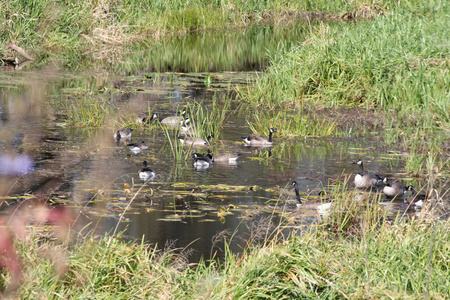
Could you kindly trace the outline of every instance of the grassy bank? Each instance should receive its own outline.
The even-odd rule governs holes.
[[[302,45],[288,53],[280,54],[273,59],[273,64],[265,74],[260,77],[255,85],[240,93],[259,112],[253,121],[256,132],[264,132],[268,124],[280,124],[285,136],[297,137],[316,136],[317,128],[329,130],[323,124],[334,124],[350,132],[353,126],[343,123],[329,111],[344,107],[360,107],[366,110],[359,110],[360,116],[354,115],[354,120],[365,121],[373,115],[375,116],[370,128],[383,130],[383,135],[388,145],[394,145],[412,154],[408,166],[410,172],[419,176],[425,174],[418,167],[429,155],[442,158],[441,167],[447,163],[450,125],[450,90],[448,33],[447,35],[449,5],[445,1],[411,2],[407,5],[399,7],[389,14],[370,21],[358,22],[352,25],[346,24],[323,25],[315,28],[311,35]],[[284,116],[291,115],[309,120],[309,130],[301,130],[298,125],[287,122]],[[323,123],[315,125],[318,114]]]
[[[337,189],[334,194],[336,198],[335,210],[329,217],[319,224],[302,232],[300,227],[288,238],[282,236],[280,227],[269,233],[273,238],[262,243],[250,238],[242,255],[227,253],[225,262],[212,262],[208,264],[188,265],[188,249],[174,249],[156,250],[153,246],[142,243],[131,243],[122,241],[120,236],[97,238],[83,237],[79,243],[66,244],[54,242],[48,233],[43,236],[41,231],[32,230],[27,239],[22,239],[16,243],[23,270],[18,290],[6,294],[21,299],[66,299],[107,298],[128,299],[132,298],[175,299],[240,299],[273,298],[279,299],[382,298],[398,299],[430,297],[436,299],[444,299],[450,292],[449,271],[450,222],[437,219],[436,214],[441,206],[434,202],[418,217],[406,223],[403,219],[387,220],[383,208],[376,203],[365,201],[363,206],[354,204],[355,192]],[[292,213],[287,212],[285,226],[293,219]],[[255,233],[253,238],[261,234]]]
[[[374,6],[371,1],[318,1],[314,2],[301,0],[287,2],[283,1],[207,1],[197,0],[188,2],[175,0],[171,1],[116,1],[110,0],[94,1],[18,0],[10,1],[2,0],[0,7],[0,39],[2,46],[0,53],[7,52],[6,45],[13,42],[25,49],[38,61],[44,62],[53,57],[61,58],[61,50],[77,54],[71,54],[81,60],[91,56],[108,59],[101,54],[116,52],[136,41],[156,41],[167,36],[185,34],[189,32],[208,29],[244,27],[267,21],[277,21],[283,19],[288,15],[294,16],[299,12],[332,12],[339,16],[347,12],[353,15],[363,11],[371,11],[378,12],[395,6],[396,1],[385,1]]]

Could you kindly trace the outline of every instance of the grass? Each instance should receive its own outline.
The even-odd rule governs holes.
[[[161,125],[161,128],[164,133],[165,136],[168,144],[168,147],[170,151],[165,151],[167,150],[163,147],[160,151],[166,152],[170,152],[172,155],[175,162],[180,163],[181,161],[185,161],[190,159],[191,150],[190,148],[186,149],[181,143],[178,138],[180,133],[179,129],[174,130],[173,128],[169,128],[166,126]]]
[[[448,141],[450,103],[446,100],[450,97],[449,89],[448,60],[449,49],[446,42],[446,30],[448,6],[443,0],[430,3],[408,2],[409,5],[397,7],[395,13],[366,22],[357,22],[353,27],[346,24],[322,25],[314,28],[311,35],[301,46],[286,53],[274,55],[271,66],[265,74],[258,78],[256,85],[240,90],[240,94],[256,113],[250,124],[256,124],[254,131],[260,132],[259,123],[266,124],[274,114],[269,112],[285,109],[287,114],[306,116],[320,110],[327,110],[345,106],[360,107],[376,111],[385,134],[388,144],[400,144],[406,149],[413,149],[408,166],[411,167],[421,160],[423,154],[429,152],[441,158],[446,156]],[[293,134],[299,136],[330,135],[339,135],[339,131],[333,130],[340,121],[331,118],[323,123],[307,120],[311,130],[301,130],[301,124],[293,124],[289,118],[280,118],[278,127],[284,129],[286,137]],[[428,177],[415,167],[408,169],[410,173]],[[325,129],[323,133],[317,133],[316,128]],[[325,112],[322,119],[327,120]],[[417,140],[418,136],[427,138]]]
[[[203,102],[196,102],[192,101],[187,103],[186,108],[187,115],[191,117],[191,122],[190,126],[198,133],[198,136],[203,138],[207,136],[211,133],[214,133],[216,137],[219,137],[220,130],[222,129],[225,121],[231,116],[232,112],[230,108],[233,99],[229,96],[227,96],[223,99],[219,99],[218,96],[213,96],[212,101],[210,104]]]
[[[307,228],[298,228],[287,237],[277,228],[264,243],[249,242],[241,254],[233,254],[228,249],[225,261],[212,261],[189,265],[184,254],[185,249],[158,249],[142,242],[132,243],[123,241],[120,236],[94,238],[90,235],[70,244],[44,239],[42,234],[33,231],[24,239],[14,240],[14,246],[21,257],[23,276],[17,290],[4,294],[22,299],[51,298],[181,298],[185,299],[264,298],[288,299],[309,298],[319,299],[342,298],[446,298],[450,294],[449,265],[450,225],[447,211],[441,212],[438,205],[449,191],[440,192],[429,209],[424,209],[418,218],[388,218],[385,209],[369,198],[356,202],[357,191],[347,190],[345,180],[333,189],[331,196],[335,201],[335,210],[318,225]],[[251,91],[241,91],[242,97],[255,109],[255,117],[249,121],[254,131],[266,131],[269,119],[283,136],[320,136],[319,128],[328,134],[336,127],[335,121],[322,121],[311,116],[315,109],[355,106],[377,111],[384,119],[385,140],[408,149],[409,160],[407,166],[411,173],[426,177],[430,188],[439,185],[440,174],[447,171],[448,160],[444,146],[448,141],[449,119],[448,48],[446,41],[448,5],[445,1],[386,1],[379,4],[386,15],[371,21],[333,27],[323,25],[314,30],[303,46],[273,58],[273,65]],[[192,2],[189,8],[179,1],[156,2],[144,17],[147,4],[125,1],[111,2],[105,1],[87,5],[83,2],[58,3],[56,8],[53,1],[11,1],[1,6],[1,41],[34,46],[37,40],[45,41],[37,47],[43,56],[69,45],[82,50],[90,43],[120,45],[136,38],[135,34],[144,32],[157,38],[166,34],[208,28],[214,18],[220,24],[243,24],[250,15],[272,10],[279,12],[284,10],[317,11],[358,10],[373,3],[319,1],[314,4],[302,1],[291,3],[251,1],[246,2],[208,3],[210,7],[202,11],[203,2]],[[86,97],[71,107],[73,117],[69,118],[74,126],[99,126],[103,123],[102,104]],[[218,130],[223,115],[213,107],[212,112],[196,104],[191,108],[191,114],[217,122],[212,126],[200,123],[203,131]],[[3,286],[8,286],[8,271],[3,269],[0,280]],[[291,111],[294,120],[283,120],[283,115]],[[65,13],[73,9],[82,15]],[[302,117],[311,118],[308,123],[301,122]],[[304,128],[311,121],[313,129]],[[203,19],[202,12],[212,13]]]
[[[14,43],[28,51],[37,61],[34,65],[42,65],[55,58],[62,59],[67,68],[74,68],[79,64],[78,60],[93,57],[107,61],[123,52],[125,47],[139,41],[159,41],[166,37],[176,35],[185,35],[194,31],[222,28],[240,28],[264,22],[275,22],[297,12],[332,12],[341,15],[347,12],[355,13],[374,6],[379,10],[387,10],[398,5],[395,1],[385,1],[375,5],[370,1],[314,1],[300,0],[287,2],[279,0],[275,1],[228,1],[198,0],[186,2],[175,0],[137,3],[131,0],[123,1],[106,0],[94,2],[84,0],[76,1],[35,0],[31,1],[21,0],[8,1],[2,0],[0,8],[0,40],[3,45]],[[0,49],[0,54],[8,53],[5,47]]]
[[[269,112],[259,112],[251,114],[252,118],[247,120],[249,126],[252,131],[263,136],[267,136],[268,132],[268,128],[277,128],[277,134],[285,138],[314,137],[327,137],[334,134],[336,127],[336,121],[325,119],[312,113],[305,113],[300,110],[294,112],[290,109],[282,108],[281,107]],[[252,106],[248,111],[253,111]]]
[[[407,222],[400,217],[389,220],[376,202],[367,201],[362,207],[354,199],[356,191],[345,189],[346,179],[330,191],[335,200],[335,207],[327,219],[309,228],[298,228],[285,237],[279,226],[264,236],[271,236],[260,243],[251,238],[241,254],[232,254],[226,246],[235,236],[225,239],[226,261],[202,261],[196,265],[190,265],[185,255],[189,249],[162,249],[140,242],[124,242],[120,234],[95,238],[89,234],[70,244],[43,238],[42,231],[30,228],[27,239],[18,240],[16,246],[26,269],[18,289],[13,295],[21,299],[62,297],[67,298],[106,298],[115,297],[119,299],[140,298],[182,298],[186,299],[263,298],[291,299],[306,298],[322,299],[337,298],[386,298],[398,299],[423,297],[444,298],[450,293],[448,254],[450,240],[449,221],[437,214],[434,204],[424,209],[420,216]],[[266,231],[267,226],[259,226],[259,230]],[[437,195],[438,202],[442,195]]]
[[[183,256],[174,249],[158,250],[143,243],[131,243],[121,241],[119,234],[115,238],[85,239],[82,244],[76,245],[69,249],[60,247],[49,242],[41,246],[38,240],[19,245],[19,250],[23,253],[28,272],[23,280],[29,284],[23,284],[17,292],[17,296],[23,299],[57,297],[69,298],[73,297],[80,298],[107,298],[114,296],[120,299],[128,299],[134,297],[143,298],[141,297],[164,298],[165,294],[184,298],[188,296],[190,282],[188,272],[185,279],[178,277],[182,272],[176,268],[177,261],[183,266]],[[42,256],[42,247],[52,249],[60,249],[61,256],[66,250],[70,264],[64,279],[59,280],[52,269],[52,259]],[[39,275],[40,271],[47,271],[45,276]],[[22,246],[32,246],[28,249],[20,248]],[[37,279],[37,286],[32,282]]]
[[[226,120],[230,115],[231,98],[227,97],[223,99],[220,99],[216,96],[214,96],[211,103],[207,104],[203,102],[188,102],[185,107],[186,115],[190,120],[187,133],[189,136],[198,137],[205,139],[210,133],[214,133],[217,139],[219,136],[220,130]],[[181,130],[179,129],[174,130],[165,126],[160,126],[168,142],[169,151],[164,148],[161,151],[165,152],[170,152],[176,162],[186,161],[191,159],[191,153],[195,152],[193,147],[183,146],[178,140],[178,136],[180,136]],[[211,144],[213,144],[214,140],[210,140]],[[200,151],[205,150],[206,153],[206,148],[204,149],[200,149]]]
[[[88,96],[84,96],[78,100],[80,101],[74,101],[70,103],[66,103],[68,112],[67,117],[68,115],[67,123],[72,126],[79,127],[99,127],[105,124],[106,116],[111,112],[110,107],[106,104],[96,100],[92,99]]]

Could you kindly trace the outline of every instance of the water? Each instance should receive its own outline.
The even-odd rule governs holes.
[[[275,135],[274,147],[258,150],[243,146],[241,137],[251,134],[246,121],[252,117],[244,110],[233,112],[220,132],[217,152],[242,152],[237,164],[215,164],[210,168],[199,171],[194,168],[190,159],[176,163],[169,149],[169,144],[162,130],[156,126],[135,128],[132,141],[145,141],[150,148],[137,154],[132,153],[126,145],[115,143],[112,137],[117,127],[81,128],[68,123],[67,112],[75,101],[90,99],[112,108],[106,118],[130,118],[147,113],[149,109],[165,115],[175,114],[177,108],[191,101],[211,102],[213,97],[229,93],[229,87],[235,84],[245,84],[255,70],[263,70],[268,64],[270,53],[281,47],[288,48],[302,41],[304,26],[287,28],[255,28],[225,35],[218,32],[169,40],[145,50],[138,48],[122,63],[113,63],[104,71],[77,72],[57,69],[50,66],[44,69],[0,74],[0,136],[1,154],[16,157],[20,154],[33,159],[33,166],[24,176],[0,175],[0,193],[4,198],[4,207],[17,201],[17,197],[29,192],[45,196],[48,200],[64,204],[73,209],[77,218],[75,230],[82,234],[124,231],[124,237],[133,240],[144,240],[160,247],[176,247],[191,261],[197,261],[202,257],[223,256],[223,237],[236,233],[231,244],[233,251],[240,251],[249,235],[263,237],[270,231],[269,220],[273,226],[279,224],[282,208],[286,213],[296,212],[294,192],[290,184],[294,180],[298,181],[304,198],[316,199],[319,191],[343,176],[357,172],[358,168],[350,163],[358,158],[364,158],[367,171],[386,173],[401,178],[404,174],[404,157],[387,152],[377,133],[364,137],[350,133],[339,139],[313,139],[286,141]],[[157,174],[154,180],[143,184],[137,176],[145,159]],[[299,225],[317,222],[317,212],[311,211],[297,216]],[[151,73],[173,71],[186,73]]]

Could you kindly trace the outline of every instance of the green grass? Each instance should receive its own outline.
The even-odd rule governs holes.
[[[369,110],[375,110],[389,145],[401,145],[406,149],[413,149],[412,153],[431,153],[440,157],[445,157],[450,121],[449,117],[450,105],[449,75],[447,71],[449,66],[449,51],[447,34],[449,5],[444,1],[425,2],[405,2],[390,14],[369,21],[359,22],[351,26],[344,24],[323,25],[314,27],[311,34],[303,44],[287,53],[279,53],[273,56],[271,66],[265,74],[258,78],[255,86],[240,90],[240,94],[256,113],[250,121],[251,125],[268,122],[268,112],[283,110],[293,115],[307,115],[321,109],[332,109],[344,106],[355,107],[363,107]],[[281,118],[278,127],[284,130],[284,135],[311,136],[318,135],[314,130],[308,131],[298,129],[299,125],[292,126],[290,118]],[[330,118],[325,124],[329,129],[324,130],[324,134],[339,135],[339,131],[333,130],[333,126],[339,125],[339,120]],[[323,129],[324,125],[313,120],[307,123],[313,128]],[[408,167],[412,166],[422,158],[412,155]],[[424,176],[417,167],[408,170],[413,174]],[[255,131],[260,132],[259,126],[254,126]],[[415,137],[428,137],[419,140]],[[327,120],[326,113],[322,118]]]
[[[205,139],[210,133],[214,133],[215,137],[219,138],[222,127],[227,118],[231,115],[231,111],[230,107],[232,98],[228,97],[220,99],[216,96],[214,96],[211,103],[208,104],[204,102],[188,102],[185,107],[186,115],[190,120],[187,134],[188,136],[199,137]],[[164,147],[160,151],[171,154],[175,162],[179,163],[182,161],[191,161],[191,154],[197,150],[202,151],[206,153],[206,148],[202,149],[195,149],[191,146],[185,146],[179,142],[178,138],[182,133],[180,129],[181,128],[175,129],[164,126],[160,126],[165,136],[167,141],[166,145],[169,150]],[[214,140],[210,140],[211,144],[214,145]]]
[[[6,1],[2,0],[0,4],[0,40],[3,45],[14,43],[25,49],[37,59],[34,65],[44,64],[51,58],[65,59],[65,64],[68,68],[78,65],[78,60],[93,56],[97,59],[108,59],[136,41],[158,41],[165,37],[175,35],[184,35],[193,31],[222,28],[240,28],[269,21],[273,22],[285,18],[286,12],[294,14],[298,12],[332,12],[341,15],[346,12],[355,12],[374,7],[381,10],[387,10],[398,5],[396,1],[385,1],[375,4],[371,1],[318,1],[300,0],[287,2],[279,0],[273,1],[218,1],[214,0],[176,1],[171,0],[147,2],[106,0],[94,2],[90,1],[22,0]],[[0,53],[6,52],[7,48],[0,48]]]
[[[120,235],[95,238],[88,234],[70,245],[43,238],[42,230],[30,230],[28,238],[15,242],[26,271],[14,296],[21,299],[52,298],[56,296],[64,298],[116,298],[120,299],[143,298],[223,299],[227,298],[240,299],[269,298],[284,299],[312,298],[317,299],[344,298],[386,298],[397,299],[430,297],[435,298],[444,298],[450,293],[448,256],[450,241],[450,221],[440,220],[437,202],[441,201],[442,194],[416,218],[407,221],[399,217],[390,220],[377,202],[363,200],[364,205],[359,205],[354,196],[359,192],[345,189],[346,179],[331,190],[330,196],[337,202],[329,217],[309,228],[297,228],[288,237],[284,236],[279,225],[274,231],[264,233],[267,238],[261,243],[251,236],[242,254],[234,254],[225,246],[226,257],[225,261],[214,260],[190,266],[184,254],[189,249],[169,249],[159,250],[142,242],[124,242]],[[236,236],[226,239],[226,245]]]
[[[225,121],[230,117],[233,112],[230,107],[233,99],[229,95],[222,99],[217,96],[213,96],[212,102],[210,104],[203,102],[187,102],[186,109],[187,114],[190,118],[191,122],[190,126],[198,133],[198,137],[204,138],[213,132],[217,138],[218,138]]]
[[[67,117],[67,124],[77,127],[99,127],[105,124],[106,116],[111,113],[111,109],[108,104],[92,99],[88,95],[81,97],[78,101],[74,101],[70,103],[66,103]]]
[[[160,125],[161,128],[165,136],[167,141],[166,146],[169,150],[168,152],[164,146],[161,150],[162,152],[171,153],[173,158],[176,163],[180,163],[182,161],[186,161],[191,159],[190,157],[192,152],[190,147],[184,147],[182,143],[179,141],[180,131],[179,129],[174,129],[166,126]]]
[[[437,205],[410,220],[398,218],[389,219],[377,201],[355,201],[357,191],[345,190],[345,181],[331,192],[337,209],[319,224],[303,230],[299,228],[287,238],[277,230],[269,235],[274,238],[260,243],[248,243],[242,254],[232,254],[228,249],[225,262],[213,261],[193,266],[188,265],[182,249],[161,251],[142,242],[132,243],[123,241],[120,236],[97,238],[83,237],[80,242],[61,245],[32,232],[28,239],[14,241],[22,258],[23,274],[20,286],[13,296],[21,299],[52,298],[119,298],[243,299],[266,298],[284,299],[377,298],[446,298],[450,294],[449,267],[450,224],[447,215],[441,216]],[[448,160],[443,146],[448,142],[449,119],[448,28],[448,3],[444,1],[385,1],[379,5],[386,15],[370,21],[314,28],[308,40],[298,49],[274,56],[273,65],[257,83],[255,89],[239,92],[250,107],[255,106],[257,114],[248,121],[254,131],[266,132],[268,121],[273,122],[282,136],[322,136],[315,128],[324,127],[326,135],[336,126],[335,120],[325,122],[311,116],[315,109],[357,106],[376,110],[384,119],[385,140],[407,149],[408,157],[407,168],[417,176],[425,174],[430,188],[438,184],[440,173],[447,172]],[[371,6],[373,2],[301,1],[292,3],[251,1],[247,2],[191,2],[189,8],[180,1],[155,2],[151,9],[144,4],[127,1],[104,2],[86,5],[82,2],[64,2],[44,1],[7,1],[0,7],[0,39],[4,44],[11,41],[36,50],[44,56],[69,45],[78,50],[107,41],[118,46],[138,38],[139,34],[151,35],[156,39],[167,34],[218,26],[234,26],[244,24],[249,16],[271,10],[346,11]],[[104,123],[103,104],[86,97],[66,108],[71,114],[68,122],[76,126],[100,126]],[[201,106],[193,106],[190,113],[219,122],[212,127],[200,123],[204,131],[220,129],[224,116],[207,110]],[[0,280],[3,286],[8,286],[8,273],[3,269]],[[445,191],[437,195],[436,202],[441,202]],[[202,11],[211,13],[203,19]],[[283,113],[293,116],[283,120]]]
[[[59,246],[48,241],[42,245],[37,239],[18,245],[28,271],[25,275],[24,280],[16,295],[21,299],[44,298],[53,298],[57,295],[63,298],[94,298],[98,299],[114,297],[118,299],[143,298],[164,298],[164,295],[186,298],[190,290],[189,272],[185,273],[185,279],[179,276],[184,272],[176,268],[177,261],[181,268],[185,266],[182,254],[177,254],[176,249],[157,250],[143,243],[131,243],[122,241],[119,234],[115,237],[106,237],[98,239],[86,238],[82,244],[75,245],[69,248]],[[61,259],[65,263],[69,262],[68,269],[64,276],[58,279],[52,265],[56,259]],[[47,256],[43,253],[43,249],[55,251],[53,256]]]

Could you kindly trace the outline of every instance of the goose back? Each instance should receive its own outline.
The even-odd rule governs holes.
[[[405,193],[407,189],[406,188],[402,183],[396,181],[392,182],[389,182],[386,180],[385,179],[386,185],[383,189],[383,193],[388,197],[394,197],[403,196]]]
[[[243,140],[246,145],[257,145],[255,146],[264,145],[271,145],[273,144],[273,140],[272,137],[274,132],[278,132],[275,130],[277,129],[271,128],[269,130],[269,138],[256,135],[250,135],[246,137],[242,137]]]
[[[231,163],[236,162],[238,158],[243,154],[238,152],[236,153],[223,153],[212,155],[213,161],[216,162],[227,162]]]
[[[141,180],[147,180],[152,178],[155,176],[155,172],[150,168],[149,169],[147,161],[146,161],[143,162],[143,167],[139,170],[138,174]]]
[[[359,159],[356,161],[352,163],[355,164],[359,165],[360,169],[359,173],[355,175],[354,182],[355,186],[358,188],[370,188],[375,186],[379,184],[383,181],[384,177],[382,175],[378,174],[364,174],[364,171],[363,162]]]

